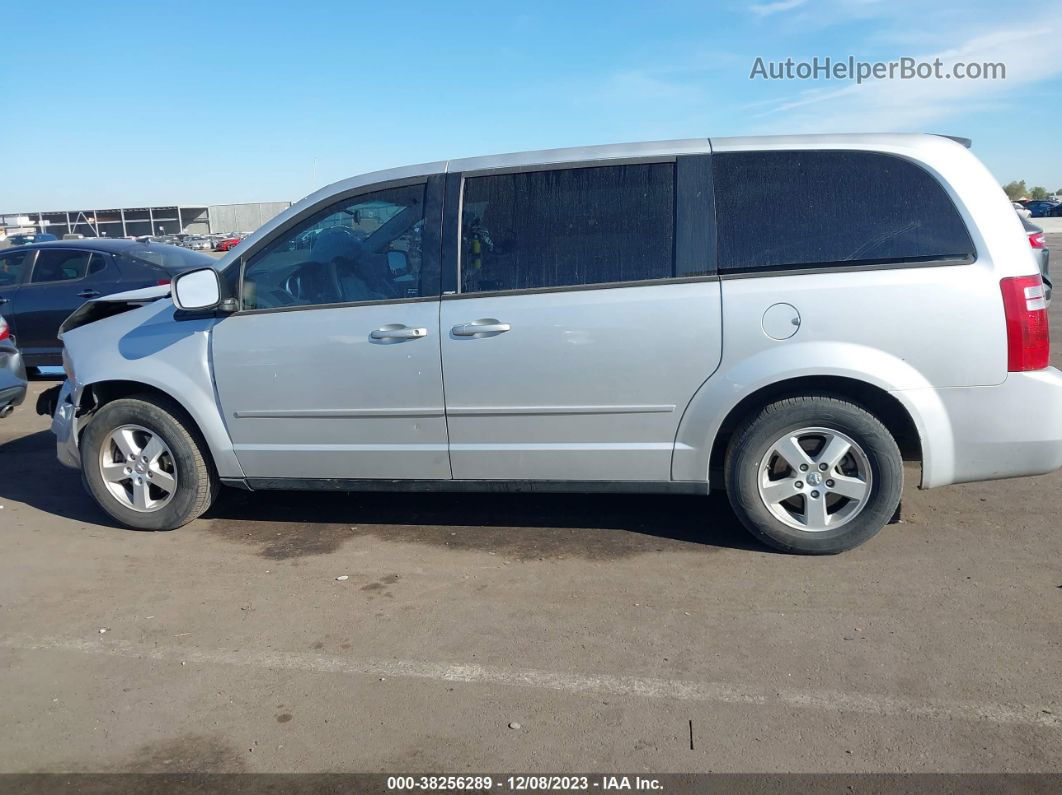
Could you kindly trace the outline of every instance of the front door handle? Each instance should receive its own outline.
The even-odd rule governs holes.
[[[99,296],[102,294],[98,291],[93,289],[86,289],[76,294],[80,297],[85,298],[94,298]]]
[[[7,298],[0,296],[0,305],[2,305],[7,303],[10,301]]]
[[[391,324],[372,331],[369,336],[374,340],[396,340],[419,339],[427,336],[427,328],[414,328],[405,326],[401,324]]]
[[[501,322],[493,318],[486,318],[473,321],[469,323],[456,325],[451,330],[454,336],[465,337],[492,336],[510,331],[512,326],[510,324]]]

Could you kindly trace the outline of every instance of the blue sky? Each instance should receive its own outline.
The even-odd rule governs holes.
[[[975,151],[1002,182],[1018,177],[1053,190],[1062,186],[1062,2],[1009,5],[981,0],[764,0],[525,3],[445,2],[122,2],[3,4],[0,56],[6,118],[0,130],[0,211],[296,199],[331,181],[376,168],[452,157],[546,147],[652,139],[797,132],[930,131],[972,137]],[[1000,81],[779,81],[749,80],[754,59],[849,57],[883,61],[903,56],[1005,62],[1008,79]]]

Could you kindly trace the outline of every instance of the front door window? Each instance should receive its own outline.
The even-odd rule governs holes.
[[[251,260],[244,275],[243,309],[268,309],[404,299],[436,295],[438,291],[437,274],[434,279],[422,271],[422,234],[424,218],[424,185],[416,185],[382,190],[341,201],[317,213],[273,242]]]

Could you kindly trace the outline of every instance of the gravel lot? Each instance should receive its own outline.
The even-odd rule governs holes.
[[[0,523],[6,548],[0,558],[0,772],[59,771],[906,771],[1062,771],[1062,475],[905,492],[902,520],[856,551],[832,558],[789,557],[758,547],[739,529],[723,498],[578,496],[227,494],[205,518],[170,534],[135,532],[113,527],[82,490],[78,475],[57,465],[46,420],[32,413],[33,399],[49,382],[36,382],[26,405],[0,424]],[[1055,339],[1061,339],[1062,302],[1054,302]],[[1062,227],[1049,241],[1062,256]]]

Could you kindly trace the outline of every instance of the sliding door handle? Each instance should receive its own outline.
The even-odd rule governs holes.
[[[454,335],[460,337],[468,337],[491,336],[507,332],[511,330],[511,325],[507,323],[503,323],[493,318],[477,319],[469,323],[456,325],[451,330]]]
[[[398,340],[419,339],[427,336],[427,328],[413,328],[398,324],[391,324],[372,331],[369,336],[374,340]]]

